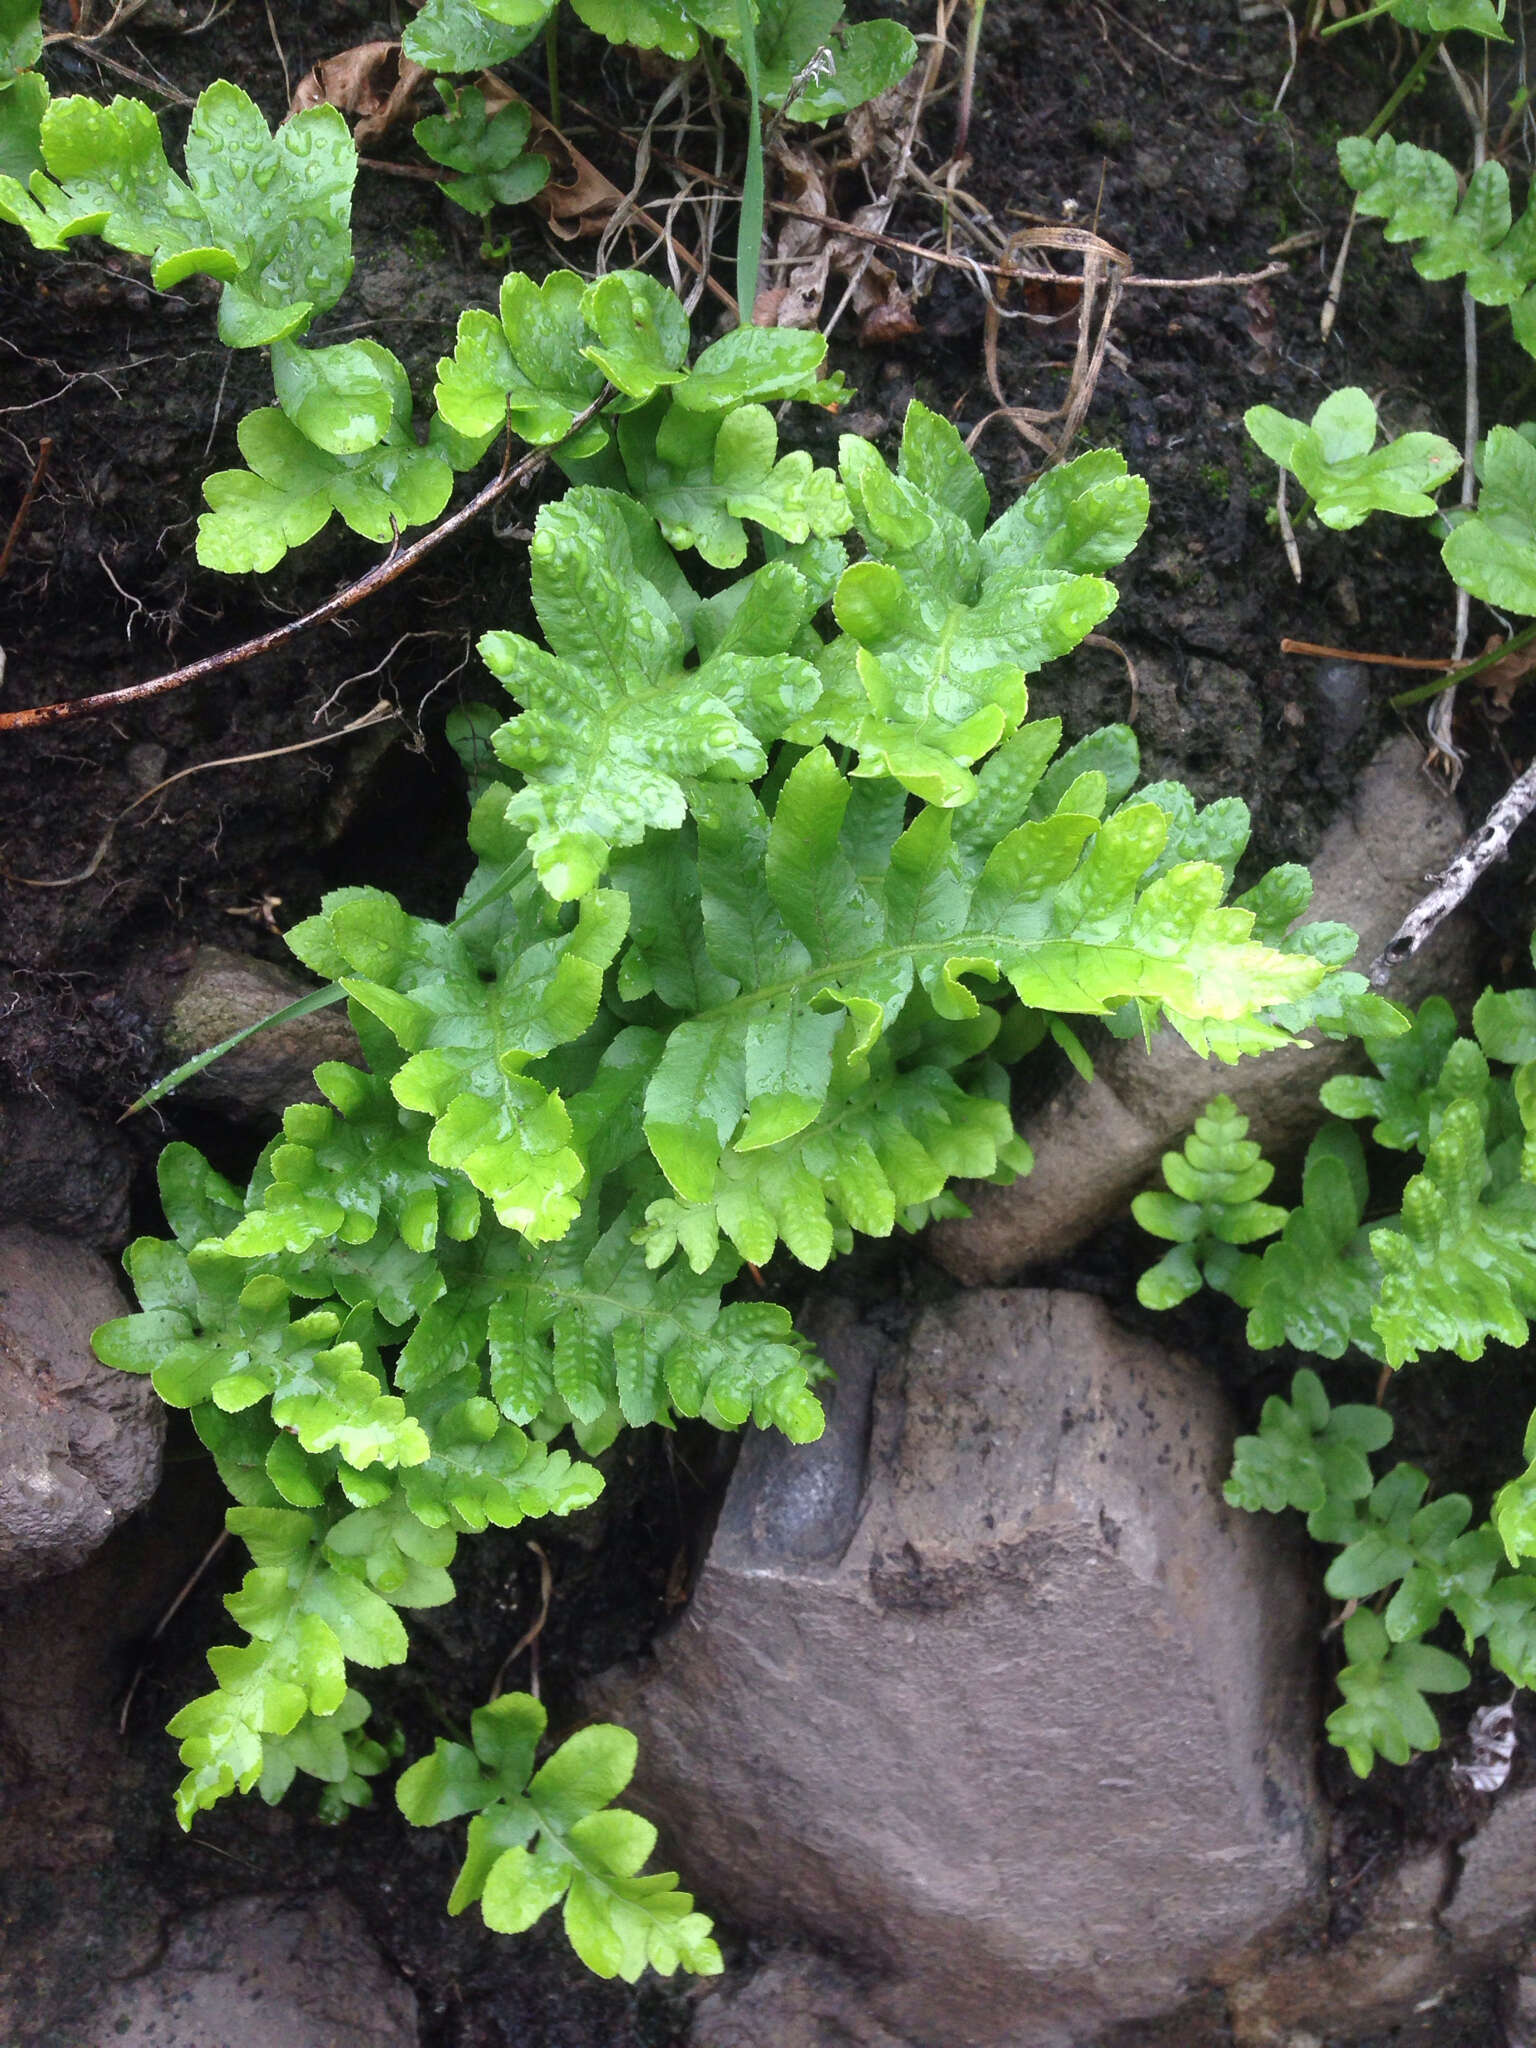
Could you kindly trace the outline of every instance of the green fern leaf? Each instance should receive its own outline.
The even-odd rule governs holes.
[[[1536,205],[1530,197],[1520,220],[1512,222],[1508,176],[1502,164],[1492,159],[1476,168],[1463,196],[1453,165],[1436,153],[1383,136],[1373,142],[1363,137],[1344,138],[1337,147],[1342,175],[1355,192],[1358,211],[1384,221],[1384,237],[1390,242],[1420,242],[1412,260],[1421,276],[1438,280],[1464,274],[1466,290],[1477,303],[1511,307],[1515,336],[1528,351],[1536,346],[1536,298],[1529,289],[1536,276]]]
[[[36,206],[28,188],[32,177],[43,170],[42,121],[51,100],[48,85],[41,73],[26,70],[6,84],[0,76],[0,218],[16,223],[19,217],[16,202],[19,196],[22,211],[32,213]]]
[[[218,1687],[181,1710],[169,1725],[189,1771],[176,1796],[182,1826],[232,1791],[250,1792],[263,1775],[267,1737],[292,1737],[307,1717],[320,1722],[346,1708],[349,1695],[344,1673],[347,1661],[373,1669],[403,1660],[408,1642],[394,1608],[403,1598],[387,1599],[363,1581],[356,1557],[329,1556],[325,1517],[282,1508],[242,1507],[229,1510],[228,1528],[250,1548],[254,1566],[225,1604],[252,1640],[245,1646],[215,1648],[208,1656]],[[348,1726],[356,1726],[355,1708],[343,1716]],[[439,1591],[436,1580],[427,1581],[428,1593]]]
[[[1374,1355],[1380,1354],[1371,1318],[1380,1283],[1369,1236],[1361,1225],[1368,1189],[1363,1153],[1355,1134],[1338,1124],[1323,1127],[1309,1149],[1304,1170],[1302,1203],[1290,1213],[1280,1239],[1265,1251],[1247,1327],[1248,1342],[1256,1349],[1269,1349],[1284,1341],[1328,1358],[1339,1358],[1352,1343]]]
[[[219,312],[219,337],[230,347],[257,347],[294,335],[339,298],[351,275],[350,206],[357,156],[344,118],[329,105],[302,111],[273,135],[256,106],[238,86],[220,80],[200,94],[187,138],[185,181],[169,167],[154,112],[142,102],[119,97],[106,107],[79,96],[52,101],[41,122],[41,141],[49,176],[35,175],[30,192],[12,179],[0,179],[0,216],[19,224],[38,247],[60,248],[82,233],[99,234],[112,245],[150,258],[155,286],[165,289],[198,272],[224,283]]]
[[[632,494],[652,512],[671,547],[693,547],[714,567],[736,567],[747,558],[747,535],[742,520],[749,519],[795,544],[814,534],[826,539],[844,532],[852,521],[845,493],[832,471],[816,467],[803,449],[779,458],[777,426],[766,405],[742,405],[726,413],[691,410],[663,399],[618,421],[618,441]]]
[[[1462,465],[1455,447],[1440,435],[1411,432],[1376,448],[1378,425],[1375,405],[1365,390],[1347,386],[1329,394],[1318,407],[1309,426],[1268,406],[1253,406],[1245,415],[1246,430],[1266,455],[1294,476],[1313,501],[1318,520],[1334,530],[1348,530],[1362,523],[1371,512],[1381,510],[1403,517],[1427,518],[1438,508],[1429,493],[1451,479]]]
[[[316,1816],[323,1821],[339,1820],[347,1809],[372,1804],[371,1780],[387,1768],[391,1756],[384,1746],[362,1733],[372,1709],[364,1696],[349,1688],[341,1707],[329,1716],[306,1715],[286,1736],[267,1734],[262,1739],[262,1770],[256,1788],[267,1804],[280,1802],[299,1771],[320,1781],[325,1787]]]
[[[1367,1777],[1377,1754],[1394,1763],[1405,1764],[1413,1752],[1433,1751],[1439,1747],[1439,1727],[1425,1693],[1462,1691],[1470,1680],[1467,1668],[1458,1658],[1419,1642],[1392,1644],[1382,1619],[1369,1609],[1359,1609],[1344,1623],[1344,1645],[1348,1662],[1338,1678],[1345,1702],[1330,1714],[1326,1724],[1330,1739],[1344,1749],[1357,1776]]]
[[[1318,1375],[1303,1367],[1293,1378],[1291,1401],[1273,1395],[1264,1403],[1258,1435],[1238,1438],[1232,1472],[1223,1491],[1228,1504],[1247,1510],[1277,1512],[1290,1506],[1313,1516],[1331,1502],[1354,1502],[1371,1494],[1373,1482],[1367,1455],[1392,1439],[1393,1421],[1382,1409],[1355,1404],[1330,1405]]]
[[[582,488],[540,514],[532,550],[533,600],[553,655],[518,635],[493,632],[479,643],[489,666],[526,708],[493,736],[498,758],[527,777],[524,787],[504,797],[504,818],[528,833],[536,869],[551,895],[562,901],[582,897],[595,885],[615,847],[634,845],[650,830],[679,827],[688,809],[687,778],[759,776],[767,766],[763,743],[816,696],[815,672],[799,660],[719,650],[693,668],[685,667],[688,639],[672,608],[634,560],[627,523],[612,495]]]
[[[902,23],[887,19],[844,24],[842,0],[757,0],[757,37],[762,99],[767,106],[785,106],[790,119],[811,124],[839,119],[895,86],[917,60],[918,44]]]
[[[1019,726],[1027,709],[1026,675],[1077,645],[1114,607],[1114,586],[1079,566],[1119,558],[1133,543],[1145,518],[1146,490],[1117,457],[1089,456],[1049,474],[1003,519],[978,538],[969,522],[985,493],[954,430],[914,402],[904,433],[922,446],[894,477],[869,443],[844,436],[840,468],[868,557],[844,572],[834,603],[843,635],[823,657],[823,691],[814,711],[789,727],[789,737],[805,745],[825,736],[858,750],[860,775],[889,775],[928,801],[952,807],[971,801],[976,787],[968,768]],[[941,475],[960,512],[921,488],[918,475]]]
[[[145,1306],[143,1312],[102,1325],[94,1341],[103,1363],[150,1374],[160,1397],[174,1407],[194,1407],[206,1401],[233,1412],[268,1399],[277,1425],[294,1431],[305,1450],[320,1452],[335,1448],[353,1468],[420,1463],[429,1451],[424,1434],[364,1362],[369,1309],[355,1310],[345,1326],[335,1312],[324,1308],[292,1320],[289,1313],[290,1289],[275,1273],[246,1276],[237,1263],[210,1246],[187,1253],[156,1240],[139,1240],[124,1260]]]
[[[429,1387],[407,1397],[409,1407],[430,1438],[430,1458],[400,1474],[401,1493],[417,1523],[433,1531],[510,1528],[531,1517],[572,1514],[591,1504],[602,1491],[602,1477],[593,1467],[572,1459],[564,1449],[551,1450],[502,1417],[493,1403],[482,1395],[478,1355],[475,1368],[435,1379]],[[482,1307],[480,1319],[482,1333],[487,1319]]]
[[[409,60],[437,73],[470,73],[492,68],[521,54],[539,36],[552,9],[553,0],[496,0],[481,7],[476,0],[427,0],[403,31],[402,51]]]
[[[1320,1092],[1323,1105],[1334,1115],[1349,1120],[1375,1119],[1371,1135],[1377,1144],[1399,1151],[1426,1149],[1451,1101],[1460,1096],[1486,1093],[1487,1066],[1469,1041],[1459,1040],[1455,1013],[1443,997],[1430,997],[1419,1007],[1409,1031],[1390,1040],[1367,1036],[1364,1045],[1378,1076],[1338,1076],[1326,1082]]]
[[[1502,23],[1503,0],[1389,0],[1388,11],[1402,25],[1418,32],[1437,35],[1463,30],[1491,39],[1509,40]]]
[[[334,455],[307,438],[279,407],[261,408],[242,419],[236,435],[249,469],[214,471],[203,484],[209,510],[199,516],[197,554],[203,566],[226,573],[266,572],[290,550],[312,538],[338,513],[349,528],[375,542],[388,542],[397,530],[431,522],[444,510],[453,489],[453,469],[447,456],[434,446],[420,447],[410,433],[408,389],[402,415],[396,415],[383,442],[356,455]]]
[[[1132,1214],[1150,1234],[1171,1240],[1177,1248],[1142,1275],[1137,1287],[1138,1298],[1146,1307],[1170,1308],[1198,1289],[1202,1278],[1243,1305],[1251,1307],[1258,1280],[1259,1261],[1237,1255],[1233,1249],[1281,1230],[1288,1212],[1258,1199],[1273,1179],[1274,1168],[1263,1160],[1259,1146],[1247,1137],[1249,1123],[1224,1095],[1210,1102],[1181,1152],[1164,1154],[1161,1168],[1170,1193],[1144,1192],[1133,1199]]]
[[[624,935],[628,905],[616,892],[599,892],[586,900],[567,930],[535,886],[507,891],[459,931],[406,915],[392,896],[347,890],[327,899],[322,913],[289,933],[290,947],[308,964],[341,980],[356,1003],[379,1019],[408,1056],[389,1081],[396,1102],[434,1120],[428,1151],[432,1163],[456,1170],[490,1199],[502,1224],[535,1238],[559,1236],[575,1213],[584,1168],[571,1143],[573,1129],[563,1100],[523,1072],[540,1055],[585,1033],[596,1017],[606,968]]]
[[[1526,431],[1502,426],[1494,427],[1478,453],[1476,465],[1482,488],[1475,511],[1452,530],[1441,550],[1446,568],[1461,587],[1492,605],[1524,614],[1536,613],[1536,571],[1532,565],[1532,551],[1536,544],[1536,452]],[[1520,329],[1520,338],[1536,354],[1536,292],[1532,292],[1516,312],[1531,308],[1531,327]]]
[[[715,1975],[723,1966],[708,1923],[671,1874],[639,1875],[657,1840],[652,1824],[610,1805],[632,1777],[637,1745],[627,1731],[607,1725],[588,1726],[569,1738],[535,1772],[533,1762],[546,1725],[544,1709],[528,1695],[510,1694],[471,1716],[473,1750],[439,1739],[433,1752],[403,1773],[396,1792],[400,1809],[410,1823],[423,1826],[472,1812],[467,1859],[449,1904],[455,1914],[478,1900],[487,1925],[500,1932],[523,1932],[563,1899],[565,1931],[579,1957],[600,1976],[634,1982],[646,1967]]]
[[[1380,1299],[1372,1320],[1388,1363],[1395,1368],[1427,1351],[1448,1350],[1465,1359],[1480,1358],[1489,1337],[1522,1346],[1528,1334],[1527,1314],[1536,1313],[1536,1188],[1520,1182],[1484,1199],[1489,1173],[1482,1114],[1475,1100],[1452,1102],[1427,1150],[1424,1170],[1409,1183],[1404,1195],[1400,1228],[1380,1227],[1370,1233],[1371,1250],[1382,1270]]]
[[[1105,822],[1070,811],[1002,831],[995,845],[957,848],[950,813],[928,808],[903,832],[899,812],[852,803],[854,790],[820,748],[799,761],[785,781],[771,823],[749,792],[717,790],[699,818],[700,901],[692,936],[673,943],[735,987],[672,1029],[645,1096],[647,1141],[677,1193],[695,1203],[712,1198],[723,1152],[776,1144],[813,1124],[837,1073],[852,1076],[919,987],[939,1017],[954,1022],[976,1017],[981,1007],[964,977],[1009,984],[1032,1008],[1100,1013],[1133,994],[1163,1007],[1193,1042],[1202,1041],[1204,1017],[1241,1017],[1266,1000],[1313,986],[1322,973],[1314,963],[1250,944],[1248,915],[1220,908],[1221,870],[1187,863],[1141,885],[1163,850],[1167,818],[1156,806],[1133,806]],[[883,873],[866,883],[840,836],[851,812],[855,834],[877,819],[885,836]]]
[[[564,439],[574,420],[603,390],[603,372],[581,355],[589,333],[581,312],[586,285],[574,272],[556,271],[540,286],[518,272],[506,276],[500,289],[499,316],[473,309],[460,315],[454,354],[439,361],[435,398],[441,416],[460,434],[486,444],[507,424],[524,440],[539,447]],[[606,430],[594,420],[569,447],[570,454],[590,454],[607,442]]]
[[[650,1270],[636,1241],[639,1216],[628,1207],[601,1232],[585,1216],[560,1244],[520,1254],[516,1265],[499,1270],[489,1314],[490,1387],[502,1412],[517,1423],[571,1424],[583,1448],[596,1455],[622,1427],[669,1420],[674,1411],[733,1426],[749,1417],[805,1442],[821,1433],[823,1417],[809,1387],[816,1361],[783,1309],[768,1303],[720,1305],[721,1288],[732,1276],[736,1261],[721,1257],[700,1275],[679,1261],[659,1275]]]
[[[248,1191],[246,1216],[216,1242],[227,1255],[250,1259],[270,1253],[299,1253],[322,1241],[361,1246],[375,1238],[382,1223],[396,1232],[409,1250],[424,1256],[434,1252],[440,1229],[449,1240],[472,1237],[480,1225],[481,1205],[477,1193],[459,1176],[432,1163],[419,1134],[405,1127],[385,1076],[330,1062],[317,1070],[317,1081],[335,1106],[300,1104],[285,1112],[283,1135],[263,1153]],[[286,1278],[298,1269],[282,1266]]]
[[[435,161],[461,174],[445,182],[442,188],[447,199],[477,215],[487,216],[496,205],[515,205],[530,199],[546,184],[551,166],[547,157],[527,149],[532,123],[532,110],[520,100],[506,103],[491,112],[484,93],[471,87],[458,94],[442,86],[446,113],[417,122],[413,132],[417,144]]]

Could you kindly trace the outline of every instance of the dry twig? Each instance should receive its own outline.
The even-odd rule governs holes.
[[[163,790],[181,780],[214,769],[253,762],[312,749],[402,716],[398,709],[381,699],[370,711],[342,728],[301,741],[259,751],[192,764],[146,789],[110,821],[88,864],[75,874],[59,879],[41,879],[16,876],[0,865],[5,880],[31,888],[70,888],[94,876],[110,847],[118,826],[136,809]]]
[[[1370,967],[1369,978],[1373,987],[1384,987],[1392,971],[1419,951],[1451,912],[1462,902],[1482,873],[1507,853],[1512,836],[1536,806],[1536,761],[1532,762],[1497,802],[1477,830],[1466,840],[1425,897],[1416,905]]]
[[[530,1651],[529,1691],[536,1700],[540,1694],[538,1643],[548,1618],[552,1593],[552,1571],[547,1554],[538,1542],[530,1540],[527,1547],[538,1557],[540,1574],[540,1608],[533,1622],[508,1652],[497,1672],[488,1697],[492,1702],[499,1697],[507,1672],[519,1654],[526,1648]]]
[[[45,436],[41,440],[31,476],[0,552],[0,579],[6,574],[16,545],[24,526],[37,492],[46,473],[54,444],[51,438]]]
[[[147,682],[90,697],[0,714],[0,730],[36,729],[80,716],[94,715],[170,692],[266,654],[367,599],[395,580],[517,486],[534,477],[547,463],[553,450],[539,447],[515,464],[504,463],[501,472],[469,501],[408,547],[401,548],[397,539],[382,562],[311,611],[266,633]],[[577,432],[608,402],[608,387],[574,419],[567,438]]]

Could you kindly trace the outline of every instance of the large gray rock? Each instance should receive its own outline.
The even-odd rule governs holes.
[[[127,1306],[104,1259],[82,1246],[19,1226],[0,1231],[0,1589],[74,1569],[104,1542],[116,1524],[148,1500],[158,1482],[164,1433],[163,1407],[147,1382],[100,1364],[90,1351],[90,1334],[99,1323],[124,1313]]]
[[[707,1990],[697,2005],[689,2048],[907,2048],[874,2018],[858,1988],[830,1960],[811,1954],[780,1954],[751,1973],[744,1981],[726,1981]]]
[[[1294,2048],[1301,2041],[1350,2041],[1411,2025],[1416,2015],[1436,2010],[1456,1976],[1451,1944],[1436,1916],[1454,1876],[1451,1852],[1438,1847],[1406,1859],[1369,1899],[1356,1932],[1338,1944],[1303,1943],[1236,1981],[1229,1989],[1229,2014],[1235,2048]]]
[[[133,1164],[126,1144],[115,1130],[93,1123],[65,1100],[22,1097],[0,1101],[0,1225],[23,1224],[79,1238],[105,1251],[121,1244],[128,1230],[128,1194]]]
[[[322,1099],[312,1080],[314,1067],[325,1061],[360,1062],[358,1044],[342,1005],[334,1005],[259,1032],[181,1087],[189,1097],[229,1104],[246,1111],[278,1115],[292,1103]],[[177,993],[165,1027],[165,1046],[173,1060],[184,1060],[259,1022],[315,990],[317,984],[280,966],[220,947],[200,946]]]
[[[967,1183],[957,1189],[973,1212],[970,1220],[941,1223],[927,1232],[927,1247],[944,1267],[968,1285],[1000,1282],[1070,1250],[1127,1206],[1132,1195],[1155,1176],[1162,1152],[1177,1145],[1211,1097],[1225,1092],[1252,1121],[1251,1135],[1270,1150],[1304,1138],[1320,1120],[1317,1091],[1331,1075],[1362,1062],[1358,1044],[1319,1038],[1309,1049],[1288,1049],[1226,1066],[1200,1059],[1167,1031],[1148,1053],[1141,1042],[1104,1041],[1092,1083],[1073,1076],[1049,1103],[1020,1124],[1036,1155],[1033,1173],[1009,1188]],[[1308,918],[1342,920],[1362,934],[1357,965],[1369,965],[1425,890],[1426,876],[1443,866],[1464,835],[1456,805],[1425,777],[1417,744],[1405,736],[1386,747],[1359,781],[1352,807],[1331,826],[1312,869],[1316,891]],[[1456,997],[1470,992],[1472,929],[1468,920],[1452,918],[1423,952],[1394,973],[1387,995],[1415,1003],[1435,990]]]
[[[1536,1786],[1502,1796],[1485,1824],[1466,1846],[1457,1889],[1440,1917],[1462,1953],[1506,1959],[1536,1919]]]
[[[1279,1525],[1222,1506],[1233,1427],[1223,1399],[1200,1371],[1119,1327],[1097,1301],[1067,1293],[979,1292],[920,1319],[900,1366],[876,1377],[864,1490],[841,1524],[779,1507],[795,1497],[855,1502],[846,1474],[862,1443],[872,1335],[832,1323],[819,1332],[833,1365],[852,1364],[838,1391],[827,1475],[806,1486],[803,1451],[758,1440],[732,1488],[692,1608],[641,1673],[609,1675],[595,1704],[641,1736],[642,1798],[675,1832],[677,1853],[702,1898],[755,1928],[830,1943],[871,1977],[874,2016],[929,2048],[1049,2048],[1092,2039],[1112,2020],[1174,2008],[1188,1984],[1309,1903],[1318,1869],[1319,1825],[1311,1774],[1313,1637],[1305,1570]]]
[[[158,1967],[109,1993],[79,2048],[265,2048],[414,2048],[420,2036],[414,1999],[405,1984],[388,1970],[354,1909],[339,1895],[327,1892],[286,1899],[254,1897],[230,1901],[187,1919],[174,1929]]]

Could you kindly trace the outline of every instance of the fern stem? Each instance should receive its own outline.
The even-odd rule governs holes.
[[[1371,141],[1377,140],[1407,97],[1422,80],[1445,40],[1443,32],[1429,38],[1412,66],[1365,131],[1365,139]]]
[[[741,65],[748,89],[749,103],[749,126],[737,249],[737,293],[740,325],[751,325],[756,296],[765,219],[765,192],[759,67],[753,0],[736,0],[736,10],[741,32]]]
[[[1399,710],[1409,708],[1492,667],[1536,639],[1536,622],[1507,641],[1435,681],[1416,686],[1391,698],[1391,708]]]
[[[545,51],[550,122],[557,130],[562,124],[562,106],[558,46],[557,13],[552,11],[546,24],[545,35]]]

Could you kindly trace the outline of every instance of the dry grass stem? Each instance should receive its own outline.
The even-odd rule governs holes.
[[[192,764],[146,789],[110,821],[87,865],[74,874],[58,879],[39,879],[15,875],[0,866],[5,881],[31,888],[70,888],[85,882],[97,872],[110,847],[119,825],[135,810],[178,781],[209,771],[309,750],[402,717],[398,709],[381,699],[369,712],[334,731],[274,748]]]

